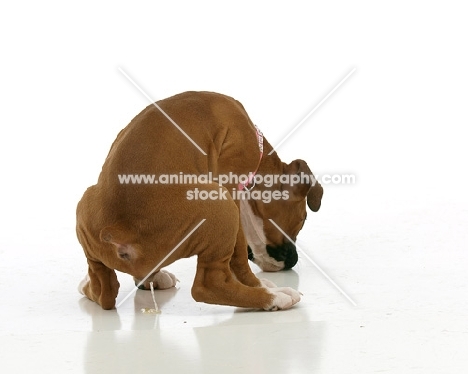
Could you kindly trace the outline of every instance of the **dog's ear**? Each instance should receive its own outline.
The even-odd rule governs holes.
[[[101,241],[109,243],[113,245],[116,249],[118,257],[124,260],[129,260],[134,259],[138,256],[137,250],[135,245],[131,244],[133,241],[133,235],[129,234],[127,230],[119,225],[110,226],[103,228],[100,232],[100,237]]]
[[[323,189],[319,182],[318,182],[305,161],[299,159],[293,161],[284,168],[284,172],[289,175],[290,184],[283,184],[282,188],[287,190],[292,193],[295,199],[302,199],[307,198],[307,204],[310,209],[315,212],[319,210],[323,193]]]
[[[302,160],[298,159],[293,161],[289,164],[284,167],[283,173],[289,177],[285,180],[289,180],[289,183],[283,183],[281,188],[289,191],[289,192],[295,200],[304,199],[306,196],[310,188],[310,185],[307,180],[301,180],[301,176],[308,175],[312,174],[306,162]]]
[[[314,212],[316,212],[320,209],[322,196],[323,196],[323,188],[320,184],[315,178],[311,172],[311,175],[313,179],[309,190],[307,194],[307,204],[310,209]]]

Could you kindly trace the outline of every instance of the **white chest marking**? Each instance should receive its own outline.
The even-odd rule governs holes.
[[[262,218],[255,216],[247,200],[240,199],[240,215],[242,227],[248,243],[254,255],[254,261],[263,271],[276,271],[284,269],[284,261],[280,262],[269,256],[266,249],[267,241],[263,228],[263,222]]]

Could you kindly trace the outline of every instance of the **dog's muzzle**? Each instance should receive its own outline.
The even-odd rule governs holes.
[[[248,258],[259,266],[265,271],[269,271],[286,270],[291,269],[298,261],[298,256],[297,252],[296,247],[293,243],[289,242],[278,246],[265,245],[267,246],[265,248],[266,252],[264,256],[255,256],[249,245],[248,250]]]

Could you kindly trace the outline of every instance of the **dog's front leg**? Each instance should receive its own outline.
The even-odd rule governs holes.
[[[277,310],[290,308],[295,304],[300,301],[300,293],[288,287],[275,288],[257,287],[253,287],[247,286],[239,282],[230,272],[228,259],[223,262],[211,263],[206,263],[199,259],[194,284],[192,288],[192,296],[197,301],[213,304],[228,305],[240,307],[269,310]]]
[[[263,286],[261,282],[253,273],[249,265],[248,261],[248,257],[247,242],[244,234],[242,228],[239,228],[236,242],[230,263],[231,270],[239,281],[245,285],[253,287]]]
[[[192,289],[192,296],[197,301],[207,303],[268,310],[288,309],[300,300],[300,293],[288,287],[276,288],[266,288],[251,271],[248,265],[241,265],[240,252],[234,257],[234,245],[229,249],[229,240],[222,243],[213,243],[214,247],[206,248],[203,252],[198,254],[197,270]],[[235,274],[231,273],[231,268],[235,269]],[[240,282],[251,283],[249,286]],[[244,260],[247,261],[247,255]]]
[[[192,290],[192,296],[197,301],[212,304],[228,305],[232,306],[263,309],[267,305],[271,304],[273,299],[273,295],[269,294],[264,287],[253,287],[247,286],[239,282],[230,271],[229,258],[221,262],[212,263],[214,262],[207,263],[199,258],[198,261],[197,270]]]
[[[192,289],[192,296],[196,301],[208,303],[258,309],[274,310],[290,308],[300,300],[300,294],[295,290],[288,288],[270,288],[264,287],[251,271],[248,264],[247,243],[242,231],[238,208],[233,200],[220,200],[210,204],[209,208],[204,210],[206,221],[197,232],[198,244],[192,253],[198,256],[196,273]]]

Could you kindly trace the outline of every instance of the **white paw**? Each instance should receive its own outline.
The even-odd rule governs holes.
[[[89,276],[87,273],[85,277],[79,284],[78,287],[78,292],[82,294],[83,295],[85,295],[83,290],[86,285],[90,280]]]
[[[264,309],[267,310],[274,311],[277,310],[288,309],[290,308],[301,300],[301,294],[297,291],[291,288],[287,287],[278,287],[276,288],[270,288],[268,291],[274,295],[274,297],[271,305]]]
[[[139,287],[148,290],[150,289],[150,282],[153,282],[153,288],[162,290],[170,288],[175,286],[178,280],[175,275],[165,270],[162,270],[157,272],[151,276],[147,278],[143,285]],[[137,285],[140,281],[135,278],[135,282]]]
[[[178,280],[175,276],[175,275],[165,270],[162,270],[153,275],[153,279],[154,285],[156,289],[167,289],[176,286],[176,284]]]
[[[266,288],[277,288],[277,287],[274,283],[267,279],[263,278],[261,279],[260,279],[262,286]]]

